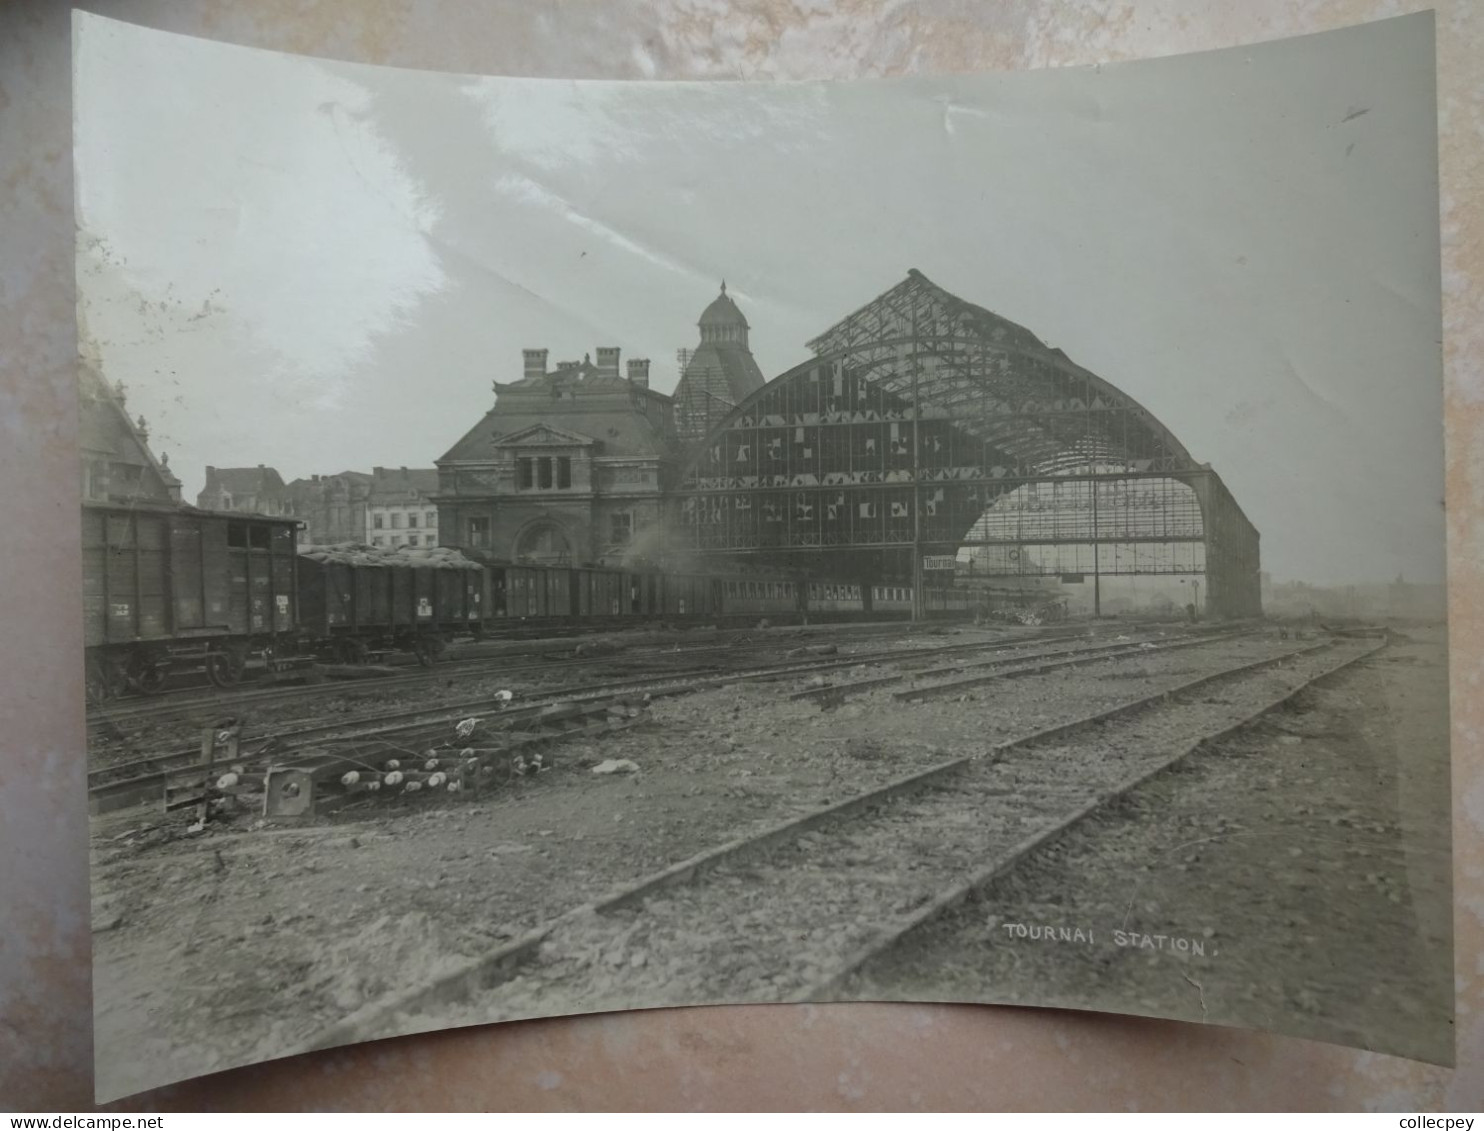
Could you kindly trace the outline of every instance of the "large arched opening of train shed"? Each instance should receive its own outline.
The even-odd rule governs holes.
[[[1019,326],[950,294],[913,269],[906,279],[808,343],[815,355],[752,393],[691,450],[680,475],[673,530],[683,550],[709,559],[750,560],[869,586],[948,581],[1005,590],[1098,587],[1108,578],[1157,576],[1193,582],[1187,592],[1212,616],[1260,616],[1259,535],[1210,464],[1198,463],[1149,410]]]

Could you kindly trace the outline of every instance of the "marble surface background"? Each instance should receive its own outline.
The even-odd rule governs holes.
[[[455,1031],[286,1060],[175,1086],[113,1106],[122,1110],[805,1109],[1293,1109],[1478,1110],[1484,1107],[1484,763],[1480,747],[1484,721],[1484,390],[1484,4],[1452,0],[1438,4],[1455,797],[1454,810],[1459,1068],[1450,1071],[1338,1048],[1233,1030],[1045,1010],[873,1005],[746,1007],[642,1012]],[[91,1011],[77,546],[68,4],[59,0],[11,0],[0,13],[0,484],[0,747],[0,1110],[70,1111],[91,1107]],[[149,26],[267,48],[373,63],[486,74],[622,78],[832,78],[1075,65],[1201,50],[1329,29],[1428,7],[1381,0],[771,0],[93,0],[82,8]]]

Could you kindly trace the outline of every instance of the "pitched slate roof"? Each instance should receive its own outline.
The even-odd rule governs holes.
[[[638,387],[619,377],[597,376],[579,380],[569,371],[534,377],[509,384],[497,384],[496,405],[437,462],[484,462],[493,460],[502,440],[542,422],[556,429],[596,440],[595,455],[658,458],[672,454],[673,444],[670,397],[656,391]]]
[[[206,484],[203,494],[216,490],[224,490],[235,496],[275,497],[282,494],[286,485],[275,468],[260,465],[248,468],[225,468],[207,467]]]
[[[381,505],[420,501],[436,494],[438,489],[438,473],[436,469],[378,468],[373,469],[369,490],[368,502],[372,505]]]
[[[85,363],[79,366],[79,446],[84,458],[101,458],[113,463],[136,466],[142,469],[141,496],[172,504],[171,488],[179,488],[180,483],[163,460],[157,459],[149,448],[146,432],[128,414],[122,392],[109,387],[95,368]]]

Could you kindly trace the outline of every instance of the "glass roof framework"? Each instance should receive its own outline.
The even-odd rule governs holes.
[[[808,343],[815,356],[765,385],[729,414],[690,452],[677,493],[677,534],[689,551],[764,554],[798,564],[811,555],[837,573],[851,551],[862,576],[909,572],[915,554],[957,553],[970,545],[1011,551],[970,555],[992,573],[1207,573],[1211,610],[1251,616],[1258,603],[1258,535],[1213,470],[1195,459],[1145,407],[1015,324],[953,296],[912,270],[907,279]]]

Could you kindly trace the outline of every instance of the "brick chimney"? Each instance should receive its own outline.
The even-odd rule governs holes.
[[[620,349],[616,347],[598,347],[596,367],[600,376],[616,378],[620,377]]]
[[[524,349],[523,353],[525,378],[544,377],[547,371],[548,349]]]
[[[649,373],[650,361],[646,359],[630,359],[627,364],[628,382],[637,387],[649,389]]]

